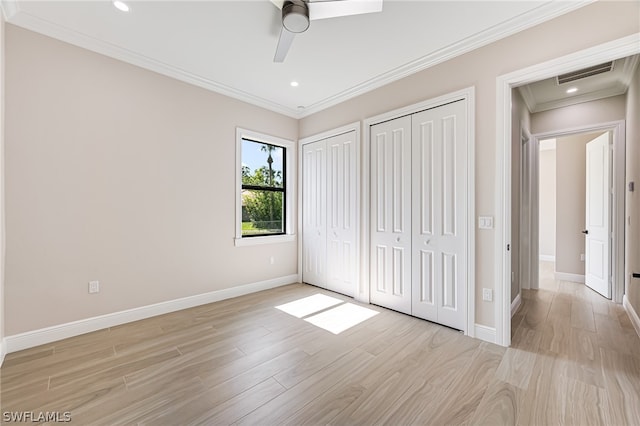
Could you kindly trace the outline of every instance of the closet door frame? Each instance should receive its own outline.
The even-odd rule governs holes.
[[[467,236],[466,254],[467,258],[467,274],[466,327],[465,334],[471,337],[475,337],[475,225],[475,86],[464,89],[368,118],[363,121],[363,139],[361,157],[366,160],[361,162],[362,196],[360,206],[370,206],[370,144],[370,129],[373,125],[460,100],[466,100],[467,114]],[[360,208],[360,270],[358,290],[355,299],[364,303],[370,303],[369,271],[370,263],[370,214],[369,209]]]
[[[361,184],[362,180],[361,155],[362,149],[360,136],[361,132],[360,121],[352,123],[298,140],[298,163],[301,168],[303,164],[303,145],[316,142],[343,134],[355,131],[356,179],[355,185],[356,191],[356,218],[358,223],[356,225],[356,259],[359,259],[359,264],[354,266],[356,270],[355,285],[353,292],[356,300],[362,300],[358,297],[362,287],[361,270],[362,258],[361,253],[364,253],[362,243],[362,199]],[[303,184],[302,180],[303,176],[303,170],[298,170],[298,233],[299,237],[298,246],[298,281],[302,282],[303,262],[303,247],[304,243],[303,230],[303,212],[302,199]]]

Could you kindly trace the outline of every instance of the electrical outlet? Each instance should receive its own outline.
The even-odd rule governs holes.
[[[275,259],[272,255],[269,260],[271,265],[273,265],[275,263]]]
[[[580,261],[585,261],[585,254],[580,254]]]
[[[91,281],[89,282],[88,291],[90,294],[99,293],[100,289],[100,286],[99,281]]]
[[[484,288],[483,289],[483,301],[492,301],[492,289]]]

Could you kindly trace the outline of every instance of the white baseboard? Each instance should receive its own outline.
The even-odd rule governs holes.
[[[581,283],[585,284],[585,276],[583,275],[569,273],[559,272],[555,272],[554,276],[556,280],[568,281],[573,282]]]
[[[6,340],[4,337],[1,341],[0,339],[0,367],[2,366],[5,356],[7,352],[7,347]]]
[[[628,314],[637,334],[640,338],[640,318],[634,308],[629,301],[626,294],[623,297],[623,305],[627,313]]]
[[[494,327],[490,327],[479,324],[475,324],[475,338],[488,342],[492,343],[496,343],[496,330]]]
[[[520,306],[521,304],[521,293],[518,293],[515,299],[512,301],[511,306],[511,317],[513,317],[513,316]]]
[[[546,261],[555,262],[555,256],[553,255],[546,255],[540,254],[539,259],[541,261]]]
[[[185,309],[252,293],[294,283],[299,282],[297,274],[286,276],[211,292],[140,307],[58,325],[5,337],[6,346],[4,353],[9,353],[45,344],[94,331]]]

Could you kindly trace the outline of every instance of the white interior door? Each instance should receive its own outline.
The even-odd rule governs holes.
[[[354,296],[356,284],[358,263],[357,252],[356,181],[356,131],[347,133],[330,138],[326,141],[327,159],[327,277],[326,288],[350,296]]]
[[[611,299],[610,274],[611,227],[610,217],[611,193],[610,158],[611,132],[607,132],[586,144],[586,228],[584,232],[586,237],[585,248],[585,284],[607,298]]]
[[[318,142],[303,145],[303,201],[302,205],[303,213],[303,271],[302,278],[303,282],[320,286],[325,286],[327,277],[326,262],[326,214],[327,210],[326,195],[326,139]]]
[[[467,274],[466,270],[467,216],[467,179],[466,106],[463,100],[412,115],[412,311],[412,315],[459,329],[466,329],[466,292]]]
[[[411,315],[411,128],[411,116],[406,116],[370,127],[371,153],[371,211],[370,282],[370,302]]]

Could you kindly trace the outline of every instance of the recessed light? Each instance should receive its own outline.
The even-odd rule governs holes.
[[[296,81],[293,81],[289,84],[293,87],[298,87],[299,85],[300,84]]]
[[[117,0],[113,1],[114,8],[115,7],[121,11],[126,12],[128,12],[130,9],[128,5],[127,4],[120,0]]]
[[[572,87],[566,90],[567,95],[568,94],[574,93],[578,91],[578,88],[574,87]]]

